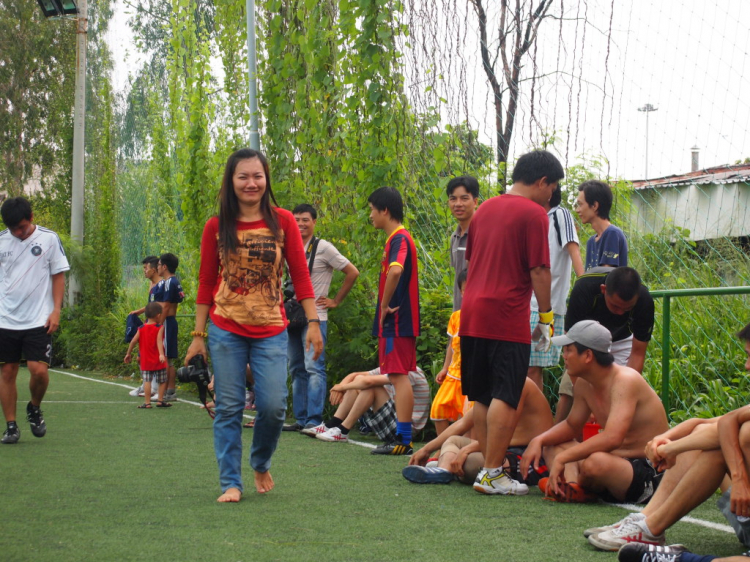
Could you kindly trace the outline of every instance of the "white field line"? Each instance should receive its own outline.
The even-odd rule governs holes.
[[[731,526],[698,519],[689,516],[685,516],[679,521],[695,524],[703,527],[728,533],[735,534]],[[59,370],[49,369],[49,371],[89,381],[122,387],[130,390],[137,388],[126,384],[91,378]],[[632,504],[610,504],[632,512],[640,512],[642,507]],[[375,449],[375,445],[350,439],[349,443],[366,448]],[[179,402],[190,404],[196,406],[203,406],[198,402],[181,399],[180,397]],[[242,416],[249,419],[254,419],[254,417],[246,414]],[[57,403],[80,403],[78,402],[68,402],[60,401]],[[118,403],[131,403],[129,402],[115,402]],[[103,403],[115,403],[113,402],[100,402]],[[98,402],[87,402],[90,403],[100,403]]]

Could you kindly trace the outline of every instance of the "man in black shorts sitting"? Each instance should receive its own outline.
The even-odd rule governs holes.
[[[551,338],[553,344],[562,346],[566,367],[571,376],[576,377],[572,410],[565,420],[531,441],[522,459],[521,468],[522,475],[531,466],[537,467],[543,453],[550,471],[549,479],[539,483],[546,495],[558,501],[576,502],[595,501],[600,497],[608,501],[647,503],[658,486],[661,476],[645,457],[645,447],[650,440],[668,429],[666,414],[659,397],[640,374],[634,369],[616,364],[610,352],[612,337],[609,331],[596,321],[586,320],[573,325],[566,335]],[[575,441],[592,412],[603,429],[600,433],[582,442]]]

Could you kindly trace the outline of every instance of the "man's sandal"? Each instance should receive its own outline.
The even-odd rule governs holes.
[[[153,405],[144,403],[138,406],[139,409],[151,409]]]
[[[168,402],[160,401],[162,402],[158,402],[156,407],[159,408],[167,408],[172,407],[172,404]]]

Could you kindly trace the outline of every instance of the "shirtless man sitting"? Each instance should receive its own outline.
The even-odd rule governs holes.
[[[538,468],[543,454],[549,469],[549,479],[540,481],[540,487],[546,495],[558,501],[571,502],[595,501],[600,497],[606,501],[647,503],[658,486],[661,476],[645,457],[645,448],[650,439],[668,430],[666,414],[659,397],[640,374],[634,369],[616,364],[610,352],[612,333],[596,321],[587,320],[576,323],[565,335],[552,338],[553,344],[562,346],[566,367],[571,376],[577,376],[572,409],[568,418],[532,440],[523,456],[520,470],[523,475],[531,467]],[[574,441],[593,412],[603,431],[583,442]]]
[[[484,465],[484,459],[477,441],[465,436],[474,426],[473,408],[462,418],[450,426],[441,434],[412,455],[408,466],[403,469],[402,474],[407,480],[417,483],[449,483],[455,479],[469,485],[473,484],[478,473]],[[522,478],[518,469],[518,459],[532,439],[552,427],[553,421],[551,410],[545,397],[533,380],[527,377],[523,388],[518,410],[519,420],[510,443],[506,459],[512,478],[527,484],[537,484],[540,474],[545,474],[544,466],[539,468],[540,472],[534,473],[527,478]],[[439,449],[440,455],[437,467],[424,467],[431,453]]]

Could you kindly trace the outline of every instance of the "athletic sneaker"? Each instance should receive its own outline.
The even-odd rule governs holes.
[[[407,466],[402,470],[402,475],[411,482],[421,484],[448,484],[454,480],[454,475],[449,471],[443,468],[429,468],[417,465]]]
[[[642,513],[638,512],[632,512],[621,520],[611,525],[604,526],[586,529],[583,534],[586,539],[590,536],[614,529],[625,523],[629,521],[639,521],[645,519],[645,517]]]
[[[524,495],[528,494],[528,487],[526,484],[513,480],[505,470],[500,471],[498,475],[490,477],[489,472],[483,468],[479,473],[473,485],[474,490],[489,495]]]
[[[680,562],[683,552],[688,552],[686,548],[680,544],[665,546],[658,546],[649,544],[637,543],[630,543],[622,546],[618,553],[618,562]]]
[[[319,439],[328,442],[348,442],[348,435],[342,433],[340,427],[334,427],[316,435],[317,439]]]
[[[413,452],[413,447],[412,443],[406,444],[399,440],[392,441],[386,442],[380,446],[370,451],[370,453],[374,455],[411,455]]]
[[[588,537],[589,543],[601,550],[616,552],[624,545],[630,543],[638,543],[651,544],[657,546],[665,546],[666,543],[664,534],[657,536],[651,534],[644,519],[639,521],[630,520],[613,529],[594,535]]]
[[[553,489],[547,490],[549,478],[541,478],[538,485],[543,494],[549,499],[563,503],[582,503],[597,502],[600,497],[596,494],[586,490],[576,483],[571,483],[563,482],[558,485],[559,491],[555,492]]]
[[[27,421],[29,422],[32,433],[35,437],[42,438],[46,433],[46,424],[42,416],[42,412],[39,407],[34,407],[30,401],[27,405]]]
[[[143,390],[143,385],[140,385],[138,388],[134,389],[129,392],[129,395],[134,397],[143,396],[144,388]]]
[[[173,388],[171,391],[169,390],[166,391],[163,398],[163,401],[168,402],[170,402],[177,401],[176,392]]]
[[[439,460],[437,459],[429,459],[425,466],[428,468],[431,468],[438,467],[439,464]]]
[[[320,434],[326,432],[328,429],[324,422],[316,426],[310,426],[306,427],[300,431],[300,433],[308,436],[315,437]]]
[[[20,438],[20,429],[16,424],[13,429],[7,428],[3,434],[2,438],[0,441],[3,444],[14,444],[18,442]]]

